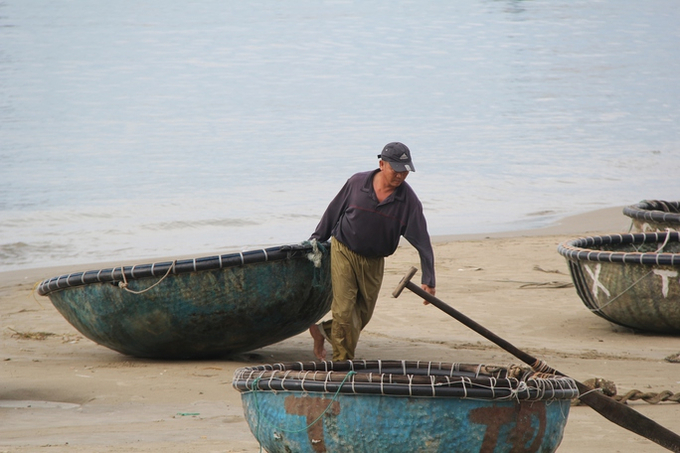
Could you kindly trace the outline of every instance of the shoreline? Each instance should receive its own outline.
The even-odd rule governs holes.
[[[599,234],[621,232],[627,232],[630,227],[631,219],[623,215],[621,207],[604,208],[580,214],[565,217],[548,226],[534,229],[500,231],[502,232],[465,234],[436,235],[431,237],[433,245],[459,241],[520,237],[535,237],[556,235],[573,236],[574,239],[591,234]],[[18,283],[31,279],[38,279],[38,283],[44,280],[72,272],[77,272],[126,265],[157,262],[210,255],[184,255],[177,257],[158,257],[139,260],[134,262],[108,261],[103,262],[30,267],[16,270],[0,271],[0,282]],[[408,245],[402,237],[402,246]]]
[[[547,226],[533,229],[510,230],[492,233],[460,234],[443,235],[433,236],[431,241],[439,243],[454,241],[476,240],[488,238],[500,238],[546,236],[575,235],[574,239],[579,237],[598,234],[626,232],[630,229],[631,219],[623,214],[623,206],[604,208],[579,214],[564,217]]]

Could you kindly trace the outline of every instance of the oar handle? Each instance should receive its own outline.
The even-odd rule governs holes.
[[[407,284],[411,283],[410,281],[417,272],[417,268],[412,267],[405,275],[401,280],[391,295],[395,298],[399,297],[403,290]]]
[[[416,267],[412,267],[399,283],[392,295],[396,298],[400,295],[405,287],[428,302],[451,316],[463,324],[491,341],[533,368],[535,371],[556,374],[560,374],[534,357],[519,349],[457,310],[442,301],[436,297],[426,292],[422,288],[410,281],[417,271]]]
[[[580,394],[579,399],[612,422],[626,429],[650,440],[671,451],[680,453],[680,436],[625,405],[597,391],[593,391],[582,383],[575,381]],[[565,375],[553,369],[543,362],[526,353],[453,308],[436,297],[431,295],[415,284],[410,281],[418,270],[413,266],[400,282],[393,293],[393,297],[398,297],[405,287],[414,293],[497,345],[530,366],[536,371],[561,375]]]

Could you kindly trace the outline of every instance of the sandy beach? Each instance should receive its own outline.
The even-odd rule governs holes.
[[[311,338],[307,332],[267,347],[229,358],[203,361],[157,361],[124,356],[86,339],[57,312],[48,299],[33,292],[37,282],[54,276],[102,266],[85,264],[74,266],[0,273],[0,452],[256,452],[261,451],[243,416],[239,393],[231,387],[232,375],[238,367],[267,363],[314,360]],[[631,221],[616,207],[566,219],[547,229],[473,236],[437,237],[435,243],[438,297],[503,338],[580,382],[597,376],[615,382],[619,395],[635,389],[645,392],[680,391],[680,364],[664,360],[680,351],[679,337],[635,333],[616,328],[587,310],[572,287],[565,259],[556,252],[558,244],[568,239],[602,233],[627,232]],[[375,316],[362,334],[357,354],[361,359],[396,359],[508,365],[519,361],[431,305],[425,307],[418,297],[407,291],[395,300],[390,294],[411,266],[419,266],[415,250],[405,243],[386,263],[386,274]],[[572,407],[559,452],[659,452],[667,450],[606,420],[587,405]],[[655,405],[636,400],[628,405],[675,432],[680,432],[680,405],[669,401]]]

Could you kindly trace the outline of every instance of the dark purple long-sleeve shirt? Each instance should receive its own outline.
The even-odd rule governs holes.
[[[421,202],[411,187],[405,181],[390,195],[383,202],[379,203],[373,188],[373,177],[379,170],[358,173],[349,178],[346,183],[327,208],[311,238],[322,241],[328,240],[332,235],[354,252],[367,257],[384,257],[394,254],[402,235],[417,249],[420,257],[422,272],[422,283],[435,288],[434,255]]]

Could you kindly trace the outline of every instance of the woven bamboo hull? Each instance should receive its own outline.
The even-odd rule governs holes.
[[[680,261],[678,233],[638,233],[585,238],[562,245],[559,250],[567,259],[577,293],[587,308],[597,315],[615,324],[640,331],[680,335]],[[655,252],[662,245],[664,253]]]
[[[567,391],[559,396],[524,400],[520,398],[493,396],[489,388],[472,396],[406,396],[387,393],[396,389],[380,389],[380,378],[375,377],[372,395],[369,384],[345,383],[346,388],[354,387],[353,393],[326,391],[272,391],[262,390],[246,391],[241,387],[244,412],[252,433],[266,452],[320,452],[324,451],[353,452],[456,452],[463,453],[496,452],[555,452],[561,441],[570,408],[570,400],[578,391]],[[555,381],[558,388],[563,381]]]
[[[54,306],[83,335],[99,344],[124,354],[140,357],[171,359],[189,359],[219,356],[251,350],[275,343],[302,332],[328,312],[331,300],[329,260],[326,254],[319,269],[305,257],[305,249],[293,253],[285,251],[285,257],[266,261],[257,259],[248,264],[165,275],[161,268],[158,276],[132,279],[126,277],[128,288],[137,291],[152,288],[140,294],[135,294],[125,290],[118,285],[122,280],[120,270],[111,270],[113,281],[70,286],[47,293]],[[269,250],[269,258],[276,252]]]

